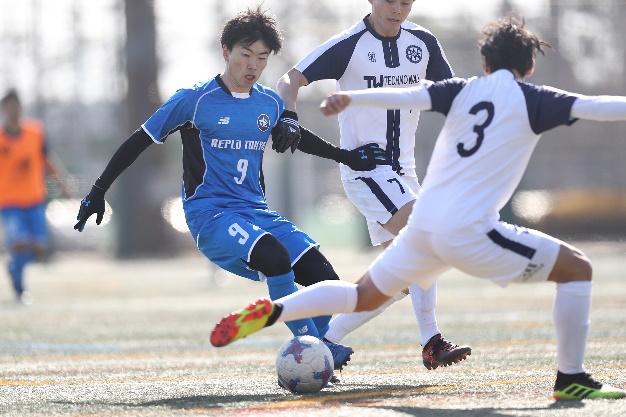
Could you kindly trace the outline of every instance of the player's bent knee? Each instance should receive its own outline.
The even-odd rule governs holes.
[[[44,258],[46,254],[47,251],[45,246],[38,245],[34,245],[33,248],[33,252],[36,258],[37,257],[39,259]]]
[[[260,238],[254,247],[251,253],[248,265],[251,269],[261,272],[268,277],[286,274],[291,270],[291,263],[289,253],[285,246],[272,235],[267,234]]]
[[[579,281],[592,281],[593,270],[591,262],[583,252],[572,246],[566,245],[562,245],[556,262],[550,275],[548,280],[560,283]]]
[[[358,298],[355,311],[368,311],[373,310],[385,303],[390,297],[380,291],[373,283],[368,273],[367,273],[359,280],[357,288]]]
[[[583,252],[575,248],[571,248],[571,252],[570,273],[571,277],[568,281],[592,281],[592,266],[590,261]]]
[[[25,241],[19,241],[12,244],[11,249],[14,253],[21,254],[22,254],[30,250],[30,243]]]
[[[293,269],[295,276],[295,282],[300,285],[307,287],[318,282],[330,280],[339,280],[339,277],[330,263],[317,248],[311,248],[303,254],[297,262],[293,265]]]
[[[577,268],[579,281],[592,281],[593,269],[592,264],[588,258],[584,257],[585,258],[579,259]]]

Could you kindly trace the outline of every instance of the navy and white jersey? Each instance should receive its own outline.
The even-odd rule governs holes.
[[[394,37],[381,37],[371,26],[366,17],[362,21],[327,41],[309,54],[294,67],[303,74],[309,83],[324,79],[336,79],[338,90],[359,90],[382,87],[407,87],[416,85],[423,79],[438,81],[452,77],[453,73],[439,42],[432,33],[420,26],[410,22],[404,22],[398,35]],[[416,176],[414,151],[416,130],[419,118],[419,111],[413,110],[383,109],[359,107],[350,107],[338,115],[342,148],[351,150],[371,141],[385,149],[393,170],[404,175]],[[342,179],[347,180],[363,175],[342,164],[341,169]],[[389,170],[390,166],[380,166],[377,170]]]
[[[466,80],[455,79],[433,84],[428,89],[432,102],[432,109],[447,116],[446,120],[437,140],[414,212],[419,220],[419,227],[430,232],[448,232],[467,226],[490,228],[492,222],[499,219],[499,212],[508,201],[519,184],[532,153],[542,133],[560,125],[571,125],[576,119],[571,118],[571,109],[577,97],[573,94],[549,87],[541,87],[516,80],[513,73],[507,70],[500,70],[488,76]]]
[[[219,212],[226,208],[268,209],[259,179],[262,156],[270,134],[284,108],[284,103],[275,91],[256,83],[248,96],[230,92],[218,76],[188,88],[179,90],[141,126],[155,142],[161,143],[173,132],[179,130],[182,138],[183,152],[183,195],[185,210],[198,210],[204,212]]]
[[[388,89],[352,92],[353,105],[395,106],[436,111],[446,115],[446,120],[437,140],[413,213],[419,221],[417,227],[428,232],[447,233],[471,226],[489,228],[499,217],[499,212],[510,198],[519,183],[541,134],[559,125],[571,125],[574,121],[572,107],[582,96],[553,88],[521,82],[509,70],[500,70],[488,76],[465,79],[455,78],[433,83],[426,82],[421,86],[400,91]]]

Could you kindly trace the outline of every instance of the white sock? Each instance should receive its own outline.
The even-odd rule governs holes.
[[[440,333],[437,324],[435,309],[437,302],[437,283],[435,282],[428,290],[424,290],[420,287],[416,285],[411,285],[409,289],[414,311],[420,331],[422,346],[425,346],[432,337]]]
[[[553,318],[556,330],[557,348],[557,365],[560,372],[568,374],[580,373],[585,371],[583,364],[590,321],[591,292],[592,286],[591,281],[574,281],[576,282],[559,283],[556,287],[556,294],[553,309]]]
[[[340,314],[333,319],[330,323],[330,327],[324,338],[334,343],[339,343],[346,335],[360,327],[380,314],[388,307],[395,302],[400,300],[406,297],[406,294],[401,292],[374,310],[368,311],[356,312],[344,314]]]
[[[280,298],[274,301],[283,305],[283,309],[278,321],[285,322],[300,319],[325,315],[331,315],[337,313],[346,313],[355,311],[358,298],[357,285],[343,281],[323,281],[318,283],[297,291],[285,297]]]

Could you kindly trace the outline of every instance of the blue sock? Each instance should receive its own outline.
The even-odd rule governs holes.
[[[33,260],[33,255],[31,251],[19,253],[11,253],[12,256],[9,262],[9,270],[13,283],[14,288],[17,293],[20,294],[24,291],[23,274],[24,268],[29,262]]]
[[[298,289],[294,281],[295,277],[293,271],[286,274],[269,277],[268,276],[266,281],[268,286],[270,299],[274,300],[296,292]],[[308,318],[286,322],[285,323],[294,336],[310,335],[319,338],[317,327],[312,319]]]
[[[313,321],[317,329],[319,336],[321,340],[325,335],[329,329],[329,323],[332,317],[333,316],[329,315],[327,316],[320,316],[312,318]]]

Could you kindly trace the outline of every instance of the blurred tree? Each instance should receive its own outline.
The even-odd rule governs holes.
[[[120,258],[173,254],[175,250],[172,240],[167,238],[167,225],[161,214],[161,195],[157,190],[158,184],[154,184],[157,171],[164,163],[165,154],[156,146],[150,146],[119,179],[116,185],[117,199],[116,209],[118,214],[116,218],[118,226],[116,253]],[[154,0],[125,0],[126,29],[127,35],[125,53],[125,65],[127,81],[126,114],[126,123],[128,135],[138,128],[161,105],[157,84],[158,67],[156,51],[156,34],[154,6]]]

